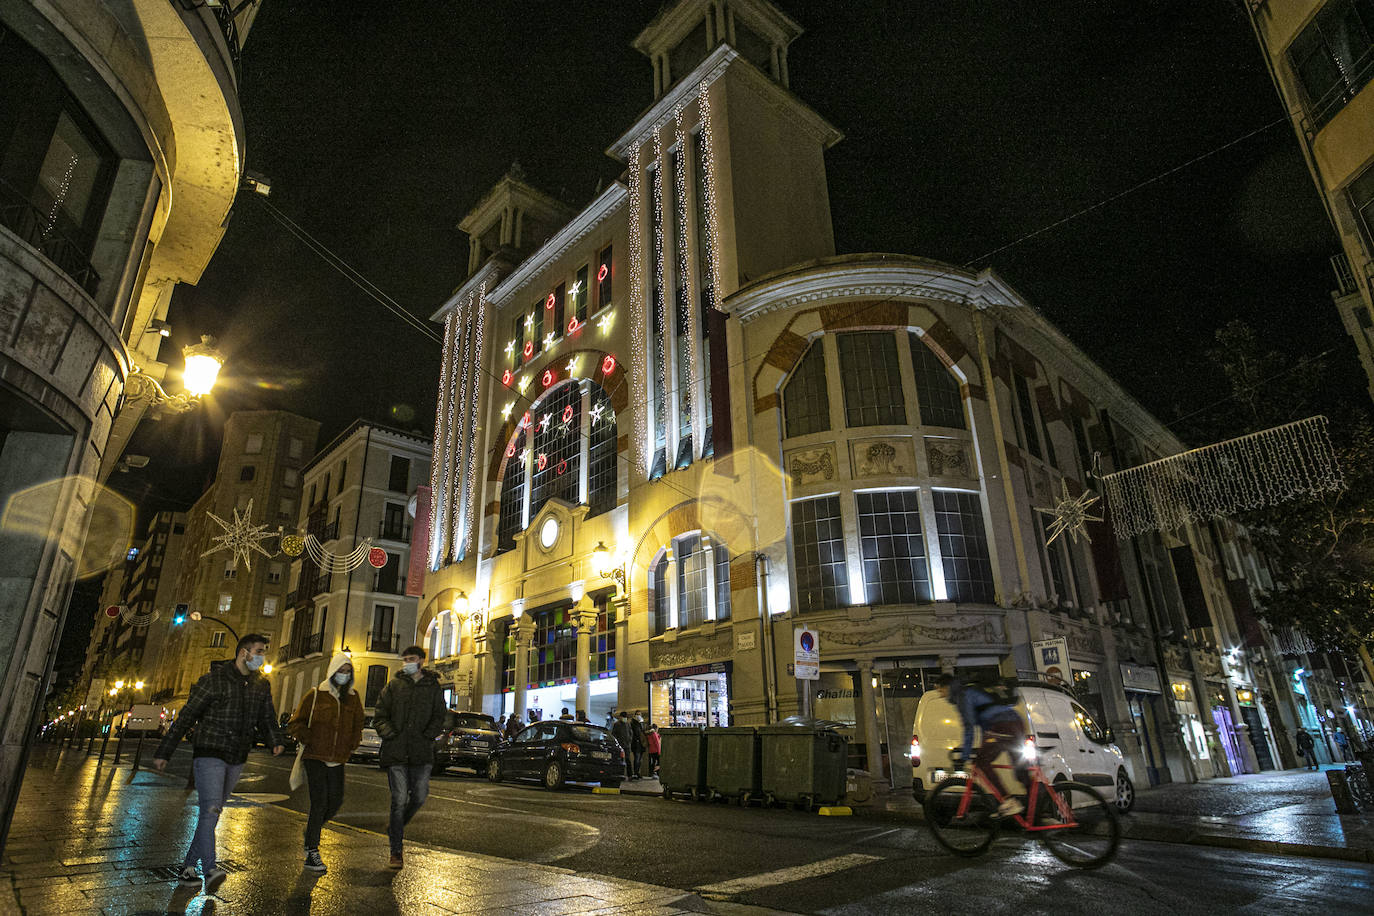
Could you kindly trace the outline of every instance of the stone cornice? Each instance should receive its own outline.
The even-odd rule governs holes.
[[[439,323],[443,322],[448,312],[455,308],[459,302],[471,295],[475,295],[483,283],[494,286],[500,271],[498,265],[489,261],[480,267],[457,288],[437,311],[430,316],[430,320]]]
[[[615,214],[628,199],[628,189],[620,182],[613,182],[591,203],[517,267],[498,285],[487,293],[488,300],[498,307],[533,280],[548,266],[555,262],[589,235],[596,227]]]
[[[702,82],[712,83],[734,61],[739,59],[738,52],[723,43],[712,52],[686,77],[682,79],[664,95],[652,104],[621,137],[612,143],[605,152],[614,159],[625,162],[633,145],[674,117],[674,112],[678,106],[687,104],[697,96]]]

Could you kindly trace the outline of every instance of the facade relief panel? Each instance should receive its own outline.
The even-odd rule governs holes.
[[[688,636],[671,643],[655,640],[649,641],[649,669],[655,669],[688,666],[732,658],[734,648],[733,630],[720,630],[708,636]]]
[[[815,624],[827,654],[841,655],[850,649],[924,649],[933,652],[956,647],[1002,647],[1006,645],[1005,630],[1000,616],[961,614],[956,617],[915,621],[902,617],[877,618],[869,621],[838,620]]]
[[[967,443],[962,440],[934,437],[925,437],[925,447],[929,476],[934,477],[976,479]]]
[[[857,479],[879,477],[912,477],[916,475],[913,442],[909,437],[886,437],[858,440],[851,442],[853,477]]]
[[[789,451],[786,455],[786,468],[795,487],[833,482],[838,475],[834,445],[825,445],[812,448],[802,448]]]

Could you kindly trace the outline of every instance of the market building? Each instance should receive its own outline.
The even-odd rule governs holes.
[[[1273,767],[1280,735],[1261,699],[1269,688],[1239,623],[1263,575],[1241,533],[1223,523],[1118,541],[1106,523],[1089,523],[1086,537],[1051,537],[1057,504],[1091,495],[1094,476],[1180,452],[1186,448],[1000,276],[900,254],[836,254],[823,158],[842,134],[789,91],[788,47],[802,29],[766,0],[684,0],[661,12],[634,43],[653,63],[653,103],[609,148],[625,176],[545,235],[558,208],[523,183],[505,178],[462,223],[472,240],[468,278],[434,316],[445,329],[432,475],[416,520],[428,530],[427,571],[416,625],[464,708],[554,718],[565,705],[600,721],[614,709],[643,710],[659,726],[759,724],[806,712],[849,725],[864,765],[902,786],[916,700],[939,672],[1033,671],[1074,683],[1089,733],[1113,732],[1141,785]],[[794,678],[794,633],[803,626],[819,637],[820,681]]]

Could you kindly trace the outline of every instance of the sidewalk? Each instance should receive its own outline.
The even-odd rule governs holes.
[[[1300,769],[1270,772],[1192,783],[1175,783],[1147,789],[1138,787],[1137,803],[1132,813],[1121,820],[1126,838],[1239,849],[1259,852],[1374,863],[1374,815],[1336,815],[1325,773],[1327,766],[1319,772]],[[883,783],[874,786],[874,797],[866,804],[853,804],[854,817],[884,819],[909,825],[922,819],[921,809],[907,789],[891,790]],[[623,783],[622,794],[662,795],[660,783],[654,778]]]
[[[219,825],[220,865],[230,873],[214,897],[201,896],[199,887],[181,888],[174,879],[196,823],[195,792],[184,789],[184,777],[162,777],[142,769],[130,784],[128,765],[115,770],[79,753],[39,747],[32,756],[0,869],[0,915],[188,913],[264,915],[297,913],[381,916],[389,914],[519,913],[523,914],[614,913],[653,915],[770,913],[759,908],[709,901],[681,890],[407,843],[405,869],[394,873],[386,867],[386,839],[371,832],[333,825],[324,833],[320,851],[330,870],[322,877],[303,872],[300,844],[304,817],[269,802],[282,796],[253,795],[251,782],[227,806]]]

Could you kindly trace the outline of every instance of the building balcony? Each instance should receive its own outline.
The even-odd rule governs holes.
[[[303,647],[303,656],[321,653],[325,634],[321,631],[312,634],[305,639]]]
[[[1354,294],[1359,291],[1359,285],[1354,271],[1346,253],[1342,252],[1331,257],[1330,262],[1336,281],[1336,287],[1333,291],[1334,297],[1341,298]]]
[[[399,634],[393,633],[368,633],[367,652],[376,653],[395,654],[398,650]]]
[[[385,570],[375,574],[372,591],[383,594],[404,595],[406,588],[406,579],[402,577],[397,577],[393,574],[388,575]]]
[[[285,644],[280,646],[277,653],[277,664],[282,664],[288,661],[291,657],[291,648],[289,644]]]
[[[384,520],[378,523],[378,539],[409,544],[411,539],[412,527],[409,523],[391,523]]]
[[[51,227],[49,215],[7,183],[0,181],[0,224],[47,257],[59,269],[89,294],[95,297],[100,283],[100,276],[91,265],[85,248]]]

